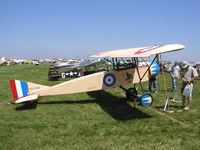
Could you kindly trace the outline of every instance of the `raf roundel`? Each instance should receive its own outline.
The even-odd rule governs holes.
[[[110,87],[114,85],[116,81],[116,79],[114,75],[112,74],[106,74],[103,79],[103,82],[105,86]]]

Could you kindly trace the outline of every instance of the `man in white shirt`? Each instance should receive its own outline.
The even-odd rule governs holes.
[[[192,95],[193,85],[193,81],[198,77],[198,73],[197,73],[196,69],[191,66],[190,66],[188,62],[184,62],[183,65],[183,70],[182,79],[183,81],[181,90],[182,96],[182,105],[184,110],[190,110],[190,107],[189,107],[192,101]]]
[[[173,90],[176,91],[177,89],[177,83],[180,76],[180,68],[177,62],[174,62],[174,66],[173,66],[171,71],[172,83]]]
[[[170,74],[171,72],[172,82],[172,87],[174,92],[174,96],[173,101],[176,101],[174,100],[178,98],[178,96],[177,85],[179,77],[180,77],[180,68],[177,62],[174,62],[174,66],[173,66],[171,71]]]

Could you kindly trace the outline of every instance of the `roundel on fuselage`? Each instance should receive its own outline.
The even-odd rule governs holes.
[[[103,82],[105,86],[110,87],[114,85],[116,81],[116,79],[114,75],[109,73],[105,75],[103,79]]]

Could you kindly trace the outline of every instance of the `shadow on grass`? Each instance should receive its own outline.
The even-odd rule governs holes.
[[[56,101],[42,102],[38,102],[38,104],[82,104],[93,103],[97,103],[93,100],[86,100],[72,101],[66,100],[68,101]]]
[[[18,111],[27,110],[35,109],[37,108],[37,104],[82,104],[93,103],[97,103],[93,100],[82,100],[78,101],[57,101],[43,102],[38,102],[36,101],[25,103],[23,105],[16,107],[17,112]]]
[[[17,112],[18,111],[23,110],[27,110],[36,109],[37,107],[37,101],[32,101],[34,102],[28,102],[23,104],[23,105],[16,107]]]
[[[95,102],[106,112],[116,120],[123,121],[138,119],[149,118],[153,117],[143,112],[138,109],[133,107],[128,103],[126,102],[126,98],[119,98],[114,96],[109,93],[102,90],[103,91],[88,92],[88,95],[94,98],[95,98]]]
[[[24,110],[35,109],[37,106],[37,104],[79,104],[96,103],[106,112],[116,120],[123,121],[138,119],[149,118],[153,117],[143,112],[138,109],[133,107],[128,103],[126,102],[126,98],[119,98],[114,96],[109,93],[102,90],[103,91],[88,92],[87,94],[91,97],[95,99],[93,100],[89,100],[71,101],[53,101],[47,102],[29,103],[25,104],[16,108],[16,110]]]

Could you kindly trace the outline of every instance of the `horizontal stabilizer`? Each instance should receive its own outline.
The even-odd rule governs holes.
[[[14,102],[16,103],[20,103],[30,101],[37,100],[38,99],[38,95],[30,95],[25,97],[19,98],[19,99]]]

